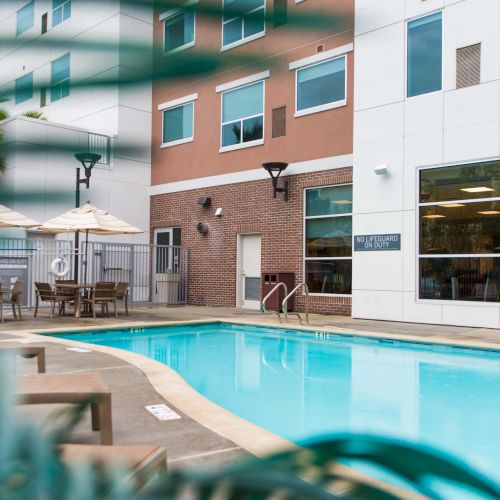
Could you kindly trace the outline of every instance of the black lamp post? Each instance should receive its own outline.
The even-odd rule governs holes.
[[[89,183],[92,169],[101,158],[101,155],[90,153],[76,153],[74,156],[82,165],[84,169],[85,177],[80,179],[81,168],[77,166],[76,173],[76,180],[75,203],[77,209],[80,205],[80,185],[85,184],[86,188],[89,189]],[[75,234],[75,247],[74,270],[74,278],[78,283],[79,248],[79,234],[78,230]]]
[[[280,162],[269,162],[262,164],[263,168],[268,172],[272,179],[273,191],[273,197],[276,198],[276,193],[280,192],[284,193],[284,201],[288,201],[288,180],[284,180],[283,187],[278,187],[278,181],[281,173],[288,167],[288,163]]]

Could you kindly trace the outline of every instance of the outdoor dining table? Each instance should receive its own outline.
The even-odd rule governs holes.
[[[57,283],[57,288],[73,291],[75,292],[75,305],[74,318],[81,318],[81,292],[87,290],[92,290],[95,288],[95,284],[89,283],[80,284],[70,283]]]

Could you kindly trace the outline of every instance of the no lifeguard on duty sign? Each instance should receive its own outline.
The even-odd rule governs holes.
[[[401,234],[394,233],[392,234],[364,235],[354,236],[354,251],[397,251],[401,250]]]

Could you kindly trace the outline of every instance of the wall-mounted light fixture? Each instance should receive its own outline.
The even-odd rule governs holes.
[[[272,179],[273,191],[273,197],[276,198],[276,193],[280,192],[284,193],[284,201],[288,201],[288,180],[284,180],[283,187],[278,187],[278,181],[281,173],[288,167],[288,163],[280,162],[268,162],[262,164],[263,168],[268,172]]]
[[[387,164],[383,164],[376,166],[374,169],[375,174],[378,175],[388,175],[389,173],[389,168]]]
[[[208,224],[200,222],[198,224],[197,222],[196,228],[197,232],[202,235],[206,235],[208,233],[209,229]]]
[[[200,197],[197,202],[197,204],[202,206],[205,207],[210,207],[211,203],[211,198],[209,197]]]

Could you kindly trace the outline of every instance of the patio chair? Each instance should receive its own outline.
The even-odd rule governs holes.
[[[21,305],[22,299],[23,285],[23,281],[17,280],[14,285],[11,291],[10,297],[10,301],[12,308],[14,318],[17,319],[22,320]],[[16,311],[17,308],[17,313]]]
[[[77,290],[72,290],[59,285],[66,285],[64,284],[75,285],[77,280],[72,279],[68,280],[56,279],[55,282],[55,288],[57,296],[65,296],[68,298],[61,302],[60,310],[60,314],[65,315],[65,307],[66,303],[75,305],[75,295],[80,292]]]
[[[51,318],[53,318],[56,303],[59,303],[60,305],[59,313],[61,313],[61,303],[68,300],[68,297],[64,295],[59,295],[52,287],[49,283],[35,282],[36,295],[36,299],[34,315],[36,319],[37,315],[40,302],[48,302],[52,304],[51,309]]]
[[[114,311],[115,317],[117,316],[116,297],[116,287],[115,283],[105,282],[97,282],[91,293],[90,299],[83,299],[83,303],[89,304],[92,307],[93,317],[96,318],[96,304],[99,303],[101,304],[103,316],[106,312],[109,318],[109,303],[113,303],[114,307]]]
[[[129,283],[125,282],[118,282],[116,288],[116,300],[124,301],[125,310],[125,314],[128,315],[129,314],[128,309]]]
[[[98,373],[85,372],[85,373],[30,374],[18,377],[15,392],[18,404],[80,404],[90,401],[92,430],[100,430],[100,440],[102,445],[111,445],[113,440],[112,431],[111,392]]]
[[[37,357],[37,365],[38,373],[46,373],[45,351],[45,347],[36,345],[25,345],[14,342],[2,342],[0,345],[0,351],[10,351],[15,353],[19,355],[24,358],[30,359]]]
[[[156,446],[119,446],[68,444],[58,446],[64,463],[77,465],[82,463],[118,465],[127,471],[127,480],[130,480],[138,490],[156,473],[166,471],[166,449]]]

